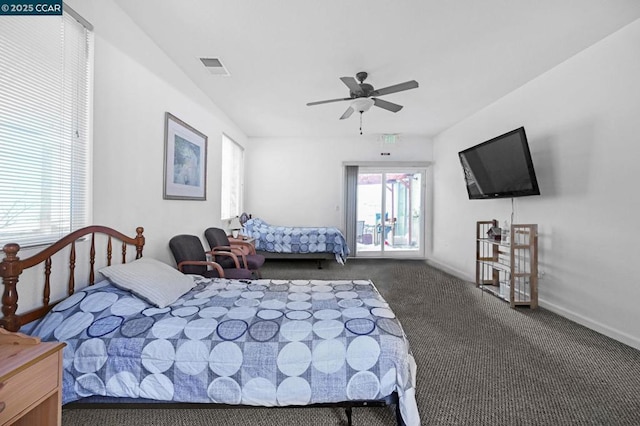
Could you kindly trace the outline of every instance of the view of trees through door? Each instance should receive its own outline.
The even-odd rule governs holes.
[[[424,256],[424,220],[423,216],[424,178],[425,170],[379,170],[361,167],[358,171],[356,198],[356,256],[370,256],[399,257],[403,256],[420,257]]]

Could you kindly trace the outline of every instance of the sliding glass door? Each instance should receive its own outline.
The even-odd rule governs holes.
[[[424,203],[425,171],[418,169],[381,169],[360,167],[358,170],[356,195],[356,256],[387,257],[424,257],[424,226],[423,207]]]

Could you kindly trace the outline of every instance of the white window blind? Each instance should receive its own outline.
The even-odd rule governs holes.
[[[15,242],[28,246],[53,242],[71,231],[87,225],[89,221],[89,191],[90,115],[93,36],[90,26],[66,6],[63,16],[2,16],[0,32],[0,244]]]
[[[243,148],[230,138],[223,134],[222,139],[222,174],[221,207],[221,219],[227,219],[241,215],[243,192],[243,180],[244,152]]]

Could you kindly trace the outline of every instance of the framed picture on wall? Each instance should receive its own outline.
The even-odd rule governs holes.
[[[193,200],[206,200],[206,182],[207,136],[198,131],[166,111],[165,116],[165,145],[164,168],[164,199]]]

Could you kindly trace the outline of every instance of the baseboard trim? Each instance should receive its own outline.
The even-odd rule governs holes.
[[[539,299],[539,306],[574,322],[636,349],[640,351],[640,339],[610,327],[567,309],[543,299]],[[431,259],[427,259],[427,264],[465,281],[475,283],[475,277],[472,277],[465,273],[444,263]]]
[[[459,270],[448,265],[433,259],[427,259],[426,262],[429,265],[433,267],[449,274],[459,279],[473,283],[475,282],[475,277],[469,276],[462,271]]]
[[[539,306],[550,311],[555,313],[576,323],[584,326],[599,333],[639,350],[640,350],[640,340],[628,334],[612,328],[583,316],[560,306],[542,299],[539,299]]]

